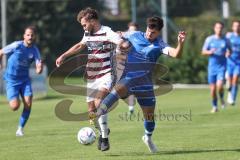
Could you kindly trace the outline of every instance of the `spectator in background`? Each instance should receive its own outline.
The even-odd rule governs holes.
[[[128,30],[129,32],[133,31],[137,31],[139,28],[137,23],[135,22],[129,22],[128,25]]]

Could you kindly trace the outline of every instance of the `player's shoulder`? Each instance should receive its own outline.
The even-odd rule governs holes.
[[[228,32],[227,31],[226,36],[229,36],[234,35],[234,32]]]
[[[225,36],[226,38],[230,38],[235,35],[234,34],[233,32],[227,32]]]
[[[132,32],[128,32],[132,35],[142,35],[140,36],[144,35],[144,32],[138,31],[130,31]]]
[[[206,40],[208,42],[212,41],[216,39],[215,36],[216,35],[211,35],[207,37]]]
[[[106,26],[102,25],[100,30],[104,32],[108,32],[113,30],[108,26]]]
[[[23,41],[21,40],[17,41],[15,41],[11,43],[12,46],[16,48],[22,45],[23,45]]]
[[[139,37],[137,38],[141,37],[144,37],[144,33],[140,31],[129,31],[127,32],[126,33],[126,37]]]

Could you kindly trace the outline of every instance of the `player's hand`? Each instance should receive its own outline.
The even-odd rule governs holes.
[[[120,54],[127,54],[130,50],[132,46],[130,42],[126,40],[124,41],[123,41],[119,44],[117,48],[117,52],[120,52]]]
[[[61,67],[59,66],[63,63],[64,59],[63,56],[61,56],[57,58],[56,62],[56,66],[59,67]]]
[[[178,42],[183,43],[185,40],[186,36],[186,32],[184,31],[179,31],[178,36]]]
[[[209,55],[211,55],[215,53],[217,49],[216,48],[212,48],[209,52]]]
[[[41,59],[37,64],[36,62],[36,72],[37,74],[41,74],[43,69],[43,63]]]
[[[123,32],[122,31],[118,31],[115,33],[119,34],[120,37],[123,37]]]
[[[225,57],[227,58],[230,57],[231,53],[232,52],[228,51],[225,53]]]

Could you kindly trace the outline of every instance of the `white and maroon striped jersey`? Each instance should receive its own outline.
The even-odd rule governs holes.
[[[92,34],[88,34],[86,31],[81,42],[81,43],[86,45],[90,53],[88,55],[88,60],[86,68],[87,74],[87,78],[90,80],[96,79],[101,77],[110,72],[112,72],[112,57],[115,53],[116,44],[120,44],[118,43],[122,40],[121,39],[120,35],[112,31],[109,27],[105,26],[101,26],[100,30]]]

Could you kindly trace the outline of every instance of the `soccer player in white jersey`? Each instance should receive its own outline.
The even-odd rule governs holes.
[[[91,8],[87,8],[80,11],[77,17],[78,22],[81,24],[85,32],[83,37],[81,41],[73,46],[59,57],[56,61],[56,65],[59,66],[63,63],[64,59],[70,56],[78,53],[87,47],[90,54],[88,54],[88,60],[86,68],[87,74],[87,96],[86,100],[88,104],[88,111],[91,112],[97,108],[94,106],[98,106],[104,97],[108,94],[111,87],[113,78],[111,72],[112,72],[111,59],[115,51],[115,44],[119,44],[121,41],[120,35],[114,32],[108,27],[100,24],[97,11]],[[101,116],[98,120],[94,120],[95,127],[100,131],[100,134],[98,144],[98,149],[102,151],[109,150],[110,145],[109,144],[108,135],[110,131],[107,124],[107,114]]]

